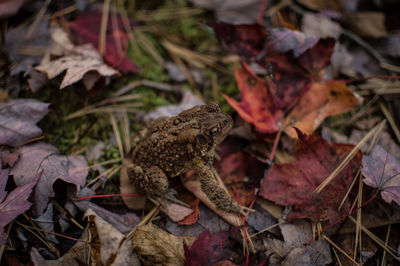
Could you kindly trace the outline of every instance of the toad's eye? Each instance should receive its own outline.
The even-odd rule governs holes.
[[[209,131],[210,135],[213,135],[219,132],[220,130],[219,126],[217,126],[213,128]]]

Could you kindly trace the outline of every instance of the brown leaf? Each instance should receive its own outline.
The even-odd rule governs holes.
[[[93,203],[85,200],[86,201],[75,201],[74,203],[82,212],[86,212],[89,209],[93,210],[96,214],[107,222],[120,232],[124,234],[130,232],[132,229],[132,227],[139,223],[140,219],[135,213],[130,213],[120,214],[112,212]]]
[[[381,12],[367,11],[359,12],[353,13],[346,15],[343,19],[345,23],[349,26],[351,30],[357,33],[362,37],[371,38],[379,38],[387,36],[388,33],[385,26],[385,14]]]
[[[311,87],[306,93],[302,95],[299,101],[285,119],[287,125],[294,122],[293,127],[287,127],[285,131],[290,137],[295,138],[297,137],[296,131],[292,128],[295,127],[307,134],[311,134],[324,120],[327,117],[343,113],[352,109],[357,105],[358,100],[354,95],[347,87],[345,83],[340,81],[327,81],[324,83],[318,83],[316,82],[312,83]]]
[[[64,72],[66,73],[60,85],[60,90],[83,79],[85,75],[90,74],[93,72],[97,73],[95,77],[91,77],[92,81],[89,84],[93,84],[101,77],[110,77],[118,74],[118,72],[104,63],[101,57],[92,45],[88,44],[79,46],[74,46],[70,41],[65,31],[58,27],[52,34],[53,45],[45,58],[39,66],[35,67],[36,70],[46,73],[48,78],[52,79]],[[50,59],[53,54],[59,55],[59,58],[52,60]],[[92,87],[87,88],[91,89]]]
[[[91,259],[95,264],[100,265],[141,265],[137,258],[133,253],[132,244],[116,229],[105,221],[90,209],[84,215],[88,220],[88,229],[91,235],[90,248]]]
[[[61,257],[56,260],[47,260],[42,257],[36,248],[33,247],[30,253],[31,261],[37,266],[41,265],[54,266],[82,266],[82,262],[83,263],[89,260],[89,253],[90,255],[89,246],[84,242],[78,241],[73,247],[69,249],[67,253],[66,253]],[[88,231],[86,228],[81,236],[80,240],[88,241]]]
[[[195,237],[181,237],[170,234],[162,230],[153,224],[149,223],[149,224],[137,227],[132,240],[132,246],[134,251],[136,251],[143,265],[172,265],[170,266],[179,265],[185,265],[185,260],[183,243],[186,243],[190,247],[195,240]]]
[[[314,221],[323,221],[328,220],[332,224],[342,219],[348,215],[350,204],[347,200],[340,210],[338,210],[340,204],[344,196],[354,177],[355,172],[358,168],[361,158],[361,152],[358,153],[321,193],[315,193],[314,190],[334,170],[353,148],[353,145],[335,144],[330,144],[318,137],[309,136],[298,131],[299,139],[298,143],[299,148],[295,154],[296,159],[295,163],[274,164],[264,178],[261,185],[260,196],[281,205],[294,207],[287,217],[290,220],[301,218],[308,218]]]

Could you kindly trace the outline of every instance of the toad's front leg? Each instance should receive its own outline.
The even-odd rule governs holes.
[[[205,193],[212,203],[213,203],[220,209],[228,212],[232,212],[244,215],[247,215],[245,211],[246,208],[242,207],[234,202],[230,196],[220,185],[215,178],[211,168],[205,164],[201,164],[201,167],[196,167],[196,169],[200,178],[201,186],[202,191]]]

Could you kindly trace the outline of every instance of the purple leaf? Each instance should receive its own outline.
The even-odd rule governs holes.
[[[400,163],[390,154],[383,148],[379,145],[376,145],[372,152],[369,156],[365,155],[362,159],[362,165],[363,167],[361,171],[365,178],[363,179],[364,183],[372,187],[381,189],[381,195],[384,200],[389,203],[393,201],[400,205]]]
[[[19,99],[0,104],[0,145],[7,145],[15,147],[29,140],[42,134],[42,130],[35,124],[44,117],[48,112],[48,108],[49,104],[38,101],[34,99]]]
[[[32,204],[27,200],[31,193],[33,188],[37,181],[37,178],[31,182],[24,185],[18,187],[10,193],[4,201],[6,195],[5,188],[8,178],[8,174],[9,170],[7,169],[4,170],[0,168],[0,230],[0,246],[3,240],[2,237],[4,231],[4,227],[18,216],[28,210]]]
[[[15,151],[20,154],[20,158],[14,168],[11,170],[10,174],[14,176],[15,183],[18,185],[25,184],[32,181],[38,173],[41,176],[35,189],[35,201],[33,210],[35,215],[41,215],[46,208],[49,198],[55,196],[53,189],[53,185],[56,180],[60,179],[68,183],[75,184],[77,191],[85,184],[88,171],[86,159],[82,156],[70,156],[60,155],[57,149],[53,146],[43,142],[33,144],[24,146]]]

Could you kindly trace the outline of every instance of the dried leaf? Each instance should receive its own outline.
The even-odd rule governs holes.
[[[200,212],[199,207],[199,199],[197,199],[189,203],[190,207],[195,211],[184,219],[178,222],[178,224],[183,225],[190,225],[195,224],[198,220]]]
[[[6,0],[0,2],[0,20],[2,20],[11,16],[15,15],[24,4],[28,0]]]
[[[267,238],[263,239],[264,245],[267,249],[267,253],[270,257],[270,265],[325,265],[332,262],[329,245],[326,241],[318,240],[313,242],[313,236],[310,223],[304,220],[297,220],[292,223],[284,223],[279,226],[283,236],[284,241],[279,241],[281,240]]]
[[[273,165],[262,181],[260,195],[261,196],[278,204],[286,206],[294,207],[287,217],[289,221],[298,218],[308,218],[314,221],[321,221],[328,220],[332,224],[348,215],[349,207],[349,201],[345,202],[340,211],[338,209],[343,197],[352,181],[361,159],[360,151],[321,193],[314,193],[315,188],[332,172],[352,149],[354,145],[334,144],[330,144],[318,137],[308,136],[297,130],[299,141],[299,148],[295,154],[296,161],[292,163],[277,164]]]
[[[200,203],[199,206],[200,216],[199,214],[198,222],[192,225],[179,225],[178,223],[168,220],[166,224],[166,230],[171,233],[175,235],[184,236],[197,236],[201,234],[204,230],[204,228],[208,228],[211,233],[215,233],[229,230],[230,226],[229,224],[217,215],[211,210],[207,207]]]
[[[226,141],[218,146],[218,154],[221,159],[215,162],[216,168],[223,182],[227,187],[230,192],[232,198],[238,200],[240,205],[247,206],[256,199],[256,190],[259,186],[262,177],[266,167],[266,165],[262,163],[257,159],[253,157],[249,154],[240,150],[238,146],[234,141],[230,142]]]
[[[88,220],[88,230],[90,231],[91,239],[90,243],[91,255],[91,259],[96,265],[141,265],[137,258],[133,253],[132,244],[116,229],[105,221],[90,209],[84,215]]]
[[[233,251],[228,247],[228,241],[230,234],[229,232],[221,232],[213,234],[212,235],[208,229],[202,232],[193,243],[190,248],[185,244],[185,253],[186,265],[189,266],[214,265],[219,262],[226,259],[230,258]]]
[[[119,14],[116,15],[116,19],[111,18],[116,14],[110,14],[108,21],[106,33],[106,39],[104,57],[105,61],[110,65],[126,73],[133,72],[137,72],[138,69],[126,55],[128,47],[128,35],[123,20]],[[94,47],[98,47],[99,43],[99,38],[100,28],[102,21],[102,13],[95,11],[87,11],[85,12],[81,12],[74,21],[68,23],[71,30],[76,33],[79,39],[79,43],[91,43]],[[131,20],[127,21],[134,27],[136,23]]]
[[[248,58],[254,58],[260,53],[264,46],[266,40],[267,34],[264,27],[260,25],[256,24],[245,25],[234,25],[222,22],[218,23],[214,22],[209,22],[208,25],[213,28],[223,47],[228,50],[243,57]]]
[[[75,186],[77,191],[85,184],[88,171],[86,159],[82,156],[70,156],[60,155],[57,149],[53,146],[43,142],[33,144],[24,146],[15,151],[20,154],[20,158],[15,166],[11,169],[10,174],[14,176],[14,180],[17,185],[22,185],[31,182],[35,179],[36,175],[41,175],[35,189],[35,198],[33,210],[36,216],[41,215],[46,208],[49,198],[55,196],[53,189],[53,185],[56,180],[60,179]]]
[[[343,17],[343,21],[349,26],[351,30],[357,33],[362,37],[371,38],[379,38],[384,37],[388,35],[385,25],[385,15],[383,12],[367,11],[362,12],[354,12]]]
[[[267,54],[280,53],[285,53],[289,51],[293,51],[293,56],[298,57],[306,51],[314,46],[318,42],[318,38],[311,35],[306,35],[302,32],[296,30],[292,30],[285,28],[276,28],[268,30],[268,35],[265,43],[263,49],[263,53]]]
[[[323,83],[314,82],[309,90],[301,96],[299,101],[289,114],[285,118],[287,125],[294,122],[293,127],[295,127],[307,134],[311,134],[323,122],[325,118],[343,113],[352,109],[357,105],[358,100],[354,95],[347,87],[345,83],[341,81],[327,81]],[[290,137],[295,138],[297,137],[296,131],[292,127],[288,127],[285,131]]]
[[[0,103],[0,145],[6,145],[16,147],[29,140],[42,134],[42,130],[35,124],[44,117],[48,112],[48,108],[49,104],[40,102],[40,101],[33,99],[16,99],[4,103]]]
[[[87,75],[96,72],[99,74],[94,77],[90,77],[95,80],[89,83],[93,85],[100,77],[109,77],[118,74],[116,70],[103,63],[102,58],[94,48],[89,44],[79,46],[75,46],[70,42],[66,33],[61,28],[57,28],[52,34],[53,45],[57,47],[51,47],[46,58],[39,66],[35,67],[36,70],[46,73],[48,78],[52,79],[64,72],[66,73],[60,85],[60,90],[75,83],[83,79]],[[59,57],[54,60],[50,60],[51,56],[56,50]],[[92,87],[87,88],[91,89]]]
[[[379,145],[376,145],[372,151],[371,155],[364,155],[362,159],[362,165],[363,167],[361,171],[364,177],[363,182],[369,186],[377,188],[381,191],[381,195],[384,200],[389,203],[393,201],[400,205],[400,164],[395,158]]]
[[[5,188],[7,183],[9,170],[7,169],[3,169],[2,170],[0,166],[0,245],[4,244],[3,243],[3,238],[2,238],[5,226],[27,210],[31,207],[32,203],[27,200],[31,193],[33,188],[37,182],[37,178],[26,184],[19,186],[8,194],[6,198],[7,192],[6,194]]]
[[[89,209],[93,210],[96,214],[120,232],[124,234],[130,232],[135,225],[139,223],[140,219],[136,214],[132,213],[120,214],[114,213],[95,204],[91,202],[84,200],[86,201],[75,201],[74,203],[82,212],[86,212]]]
[[[166,232],[151,223],[137,227],[132,240],[132,246],[134,251],[136,251],[143,265],[185,265],[184,244],[191,246],[196,237],[182,237],[173,235]]]
[[[279,109],[270,92],[270,87],[274,85],[271,80],[267,78],[266,82],[260,78],[244,63],[242,70],[235,68],[235,75],[241,95],[241,102],[239,103],[233,99],[225,95],[224,96],[230,105],[238,112],[240,116],[248,122],[254,125],[259,132],[266,133],[272,133],[278,131],[278,123],[283,117],[283,111]]]

